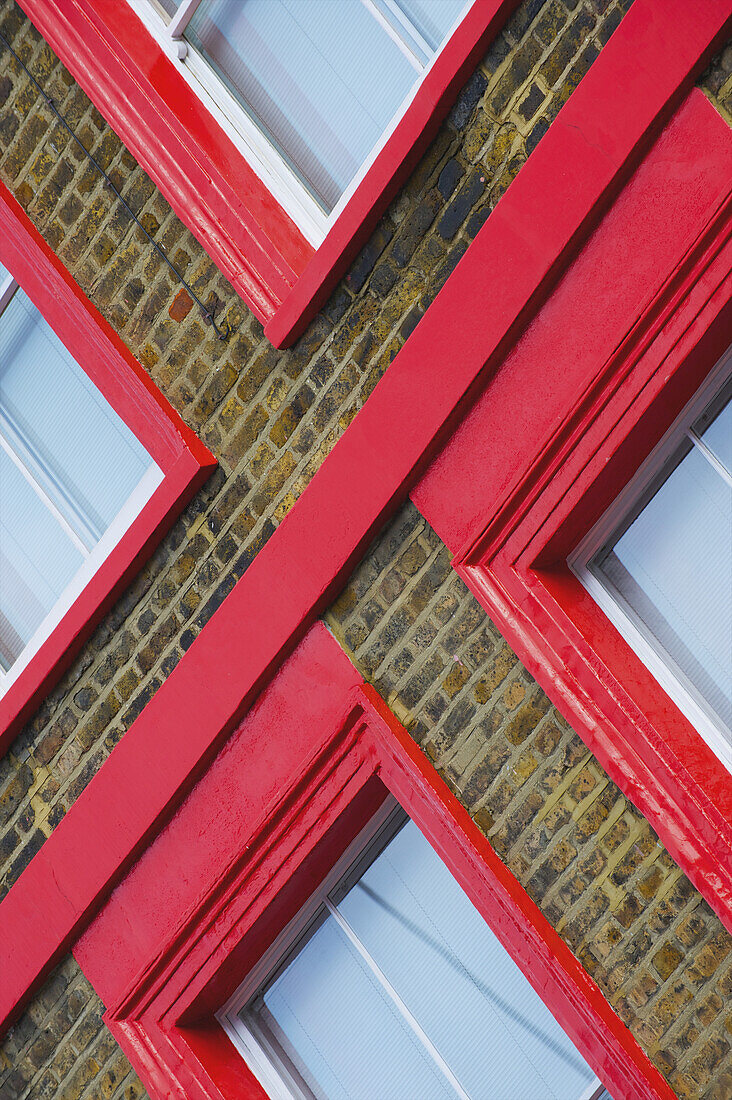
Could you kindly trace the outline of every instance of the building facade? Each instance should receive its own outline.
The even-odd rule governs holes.
[[[640,531],[638,555],[671,539],[665,520],[647,509],[693,450],[723,482],[730,477],[720,410],[729,374],[732,57],[725,0],[525,0],[520,4],[476,0],[421,60],[414,30],[396,34],[421,83],[349,180],[330,190],[296,146],[271,140],[309,181],[309,198],[260,160],[195,69],[199,55],[229,72],[190,5],[46,0],[5,0],[0,9],[0,261],[154,463],[158,474],[122,524],[109,554],[46,626],[19,665],[8,629],[0,772],[0,1097],[226,1097],[307,1094],[308,1073],[265,1036],[258,998],[294,956],[292,945],[337,892],[363,833],[401,804],[539,996],[589,1075],[547,1086],[546,1095],[722,1099],[731,1096],[732,799],[721,680],[669,625],[659,629],[632,585],[620,591],[621,543]],[[457,991],[451,1036],[424,1040],[456,1094],[507,1100],[499,1071],[472,1065],[477,1033],[459,1070],[443,1050],[472,1034],[474,1004]],[[684,541],[677,572],[705,624],[723,610],[724,562],[709,573]],[[81,465],[106,486],[123,459],[110,451]],[[402,1100],[428,1094],[405,1067]],[[513,1084],[510,1096],[534,1100],[533,1084]],[[716,555],[715,533],[704,531],[703,560]],[[6,280],[0,305],[10,311],[17,289]],[[398,1012],[423,1034],[402,994]],[[56,502],[64,532],[77,522]]]

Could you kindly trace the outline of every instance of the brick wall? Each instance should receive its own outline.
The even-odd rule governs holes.
[[[732,961],[730,938],[713,912],[671,859],[644,818],[622,794],[537,685],[451,567],[448,550],[410,502],[375,543],[326,617],[327,623],[364,676],[377,687],[508,866],[591,975],[681,1099],[728,1100],[732,1094]]]
[[[0,1096],[5,1100],[21,1096],[41,1100],[76,1100],[83,1096],[89,1100],[139,1100],[148,1096],[102,1020],[103,1005],[71,957],[57,968],[22,1019],[4,1040],[0,1049]]]
[[[267,344],[257,323],[12,0],[0,0],[0,27],[152,234],[206,302],[214,294],[235,335],[221,344],[80,151],[56,123],[11,56],[0,46],[0,174],[90,297],[182,415],[214,452],[221,464],[0,764],[0,897],[12,884],[258,552],[367,397],[502,194],[621,19],[628,0],[526,0],[470,80],[428,153],[319,317],[292,350],[280,353]],[[40,1096],[133,1098],[145,1094],[101,1023],[102,1006],[71,959],[67,959],[0,1047],[0,1096],[11,1100]],[[436,687],[439,646],[416,669],[424,685],[394,700],[400,715],[413,709],[412,729],[425,743],[465,724],[462,753],[475,733],[475,721],[460,711],[471,688],[460,684],[466,662],[456,647],[449,688]],[[535,689],[515,661],[504,680],[523,722]],[[400,647],[372,673],[388,695],[403,677]],[[709,73],[707,93],[729,103],[724,58]],[[396,645],[401,619],[393,596],[393,636],[377,630],[382,646]],[[562,726],[560,745],[545,755],[555,761],[578,741]],[[488,824],[489,797],[485,796],[480,819],[499,845],[499,830]],[[430,726],[426,706],[418,711],[412,697],[432,701],[435,718]],[[446,563],[433,552],[430,565],[445,579]],[[625,855],[636,841],[621,840],[614,849]],[[505,859],[520,842],[506,834]],[[358,629],[356,604],[344,627]],[[373,650],[365,637],[357,660]],[[677,872],[669,871],[664,882],[680,880]]]

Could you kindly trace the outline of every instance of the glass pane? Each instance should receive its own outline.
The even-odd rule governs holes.
[[[385,994],[382,987],[330,915],[267,990],[257,1018],[266,1038],[316,1096],[333,1100],[403,1100],[407,1097],[441,1100],[451,1100],[456,1095]]]
[[[438,50],[466,6],[465,0],[396,0],[395,4],[404,14],[434,52]],[[389,4],[390,0],[381,1]]]
[[[578,1100],[594,1079],[594,1075],[416,826],[409,821],[337,907],[458,1078],[466,1092],[481,1100],[548,1100]]]
[[[207,59],[250,114],[328,211],[332,209],[379,139],[418,75],[391,37],[359,0],[203,0],[187,27],[186,37]]]
[[[732,402],[728,401],[712,420],[709,426],[699,432],[705,444],[715,455],[732,476]]]
[[[18,290],[0,319],[0,429],[11,433],[26,462],[70,524],[90,547],[94,544],[121,509],[151,463],[148,454],[65,349],[57,337],[23,292]]]
[[[0,262],[0,289],[10,274],[7,268]]]
[[[57,600],[83,561],[83,557],[51,514],[5,451],[0,448],[0,666],[8,669]]]
[[[732,726],[732,546],[732,490],[695,447],[682,460],[616,544],[597,571],[608,579],[700,694],[728,727]]]

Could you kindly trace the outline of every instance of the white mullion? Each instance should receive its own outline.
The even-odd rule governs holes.
[[[382,0],[382,2],[389,10],[398,24],[404,29],[425,54],[428,63],[436,51],[423,37],[408,15],[403,10],[396,0]]]
[[[174,40],[181,39],[190,20],[201,2],[201,0],[183,0],[180,7],[167,26],[167,34]]]
[[[424,72],[426,65],[414,52],[395,26],[387,19],[372,0],[361,0],[362,4],[366,7],[372,16],[381,26],[414,68],[420,74]],[[433,52],[428,51],[428,55]]]
[[[52,514],[84,558],[88,557],[91,549],[82,539],[63,514],[40,482],[32,473],[3,430],[3,421],[2,410],[0,410],[0,445],[45,506]]]
[[[725,482],[728,486],[732,488],[732,474],[713,452],[709,448],[700,436],[692,429],[687,429],[686,436]]]
[[[600,1080],[596,1078],[594,1083],[590,1084],[578,1099],[579,1100],[602,1100],[603,1094],[608,1095],[604,1086]]]
[[[462,1100],[472,1100],[448,1064],[426,1034],[373,958],[364,946],[348,922],[326,896],[325,904],[330,914],[335,920],[352,945],[358,952],[374,976],[387,993],[402,1017],[427,1051]]]
[[[12,276],[9,274],[0,286],[0,315],[9,303],[15,292],[18,288],[18,284]]]
[[[85,512],[82,504],[78,503],[72,492],[68,492],[47,467],[42,457],[24,436],[0,402],[0,429],[10,447],[14,450],[19,460],[26,468],[30,476],[64,515],[67,523],[71,526],[79,539],[90,552],[105,532]]]

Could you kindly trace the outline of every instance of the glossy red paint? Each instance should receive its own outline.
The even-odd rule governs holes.
[[[0,1030],[18,1015],[35,988],[77,937],[110,892],[191,787],[273,674],[335,595],[382,524],[392,514],[550,292],[628,176],[723,33],[728,8],[713,2],[698,2],[691,20],[685,0],[635,0],[633,7],[496,208],[383,379],[275,533],[0,905]],[[506,256],[505,278],[495,281],[494,256]],[[129,792],[120,807],[119,791]]]
[[[732,329],[732,134],[701,92],[689,96],[551,298],[505,361],[477,404],[411,497],[456,555],[454,565],[533,674],[622,789],[649,820],[673,856],[732,930],[732,788],[729,773],[615,630],[566,566],[567,556],[614,499],[728,346]],[[537,367],[562,363],[562,371]]]
[[[518,0],[478,0],[432,68],[395,132],[391,135],[321,247],[315,251],[137,17],[122,0],[67,0],[63,5],[42,0],[20,0],[24,10],[170,202],[172,206],[267,329],[267,336],[277,347],[288,346],[304,328],[340,278],[390,200],[420,156],[458,94],[463,80],[518,4]]]
[[[105,1019],[137,1069],[151,1096],[229,1099],[265,1095],[212,1016],[304,902],[390,790],[427,837],[582,1052],[618,1097],[669,1100],[673,1094],[593,983],[506,868],[419,749],[372,688],[365,687],[333,638],[317,623],[283,667],[176,815],[132,870],[75,948],[77,960],[108,1006]]]
[[[8,190],[0,184],[0,261],[8,268],[83,369],[145,447],[165,475],[160,486],[32,660],[0,700],[0,755],[6,751],[23,723],[70,664],[79,649],[119,593],[139,569],[171,523],[216,464],[214,458],[157,390],[140,364],[132,356],[74,282]]]

